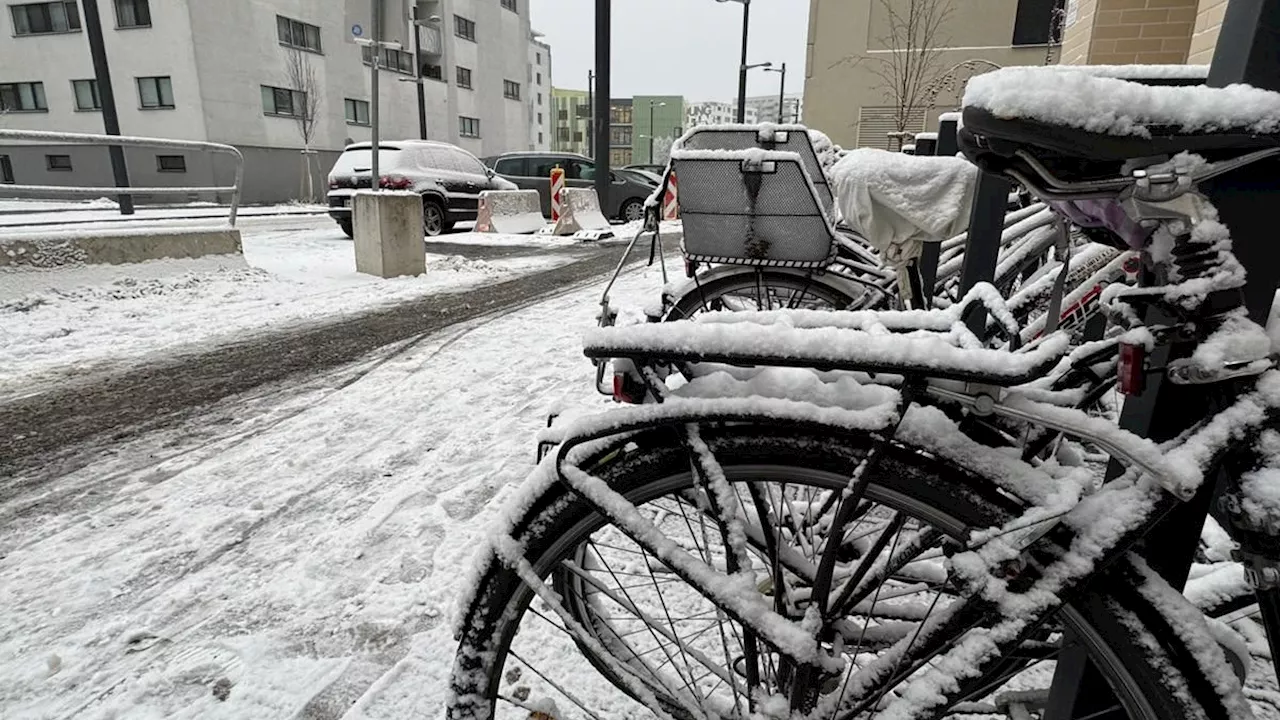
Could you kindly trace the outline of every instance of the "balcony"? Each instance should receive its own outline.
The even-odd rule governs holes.
[[[420,35],[422,46],[422,53],[425,55],[433,55],[438,56],[443,53],[443,41],[440,27],[428,25],[417,28]]]

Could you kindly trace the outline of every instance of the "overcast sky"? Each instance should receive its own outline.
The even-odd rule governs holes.
[[[688,101],[732,100],[737,94],[737,71],[741,47],[741,3],[710,0],[612,0],[612,97],[643,95],[683,95]],[[545,34],[553,53],[553,83],[560,87],[586,90],[587,73],[594,65],[594,0],[529,0],[533,28]],[[809,3],[804,0],[752,0],[749,62],[787,63],[787,93],[802,93]],[[749,73],[748,95],[776,94],[780,75],[756,69]]]

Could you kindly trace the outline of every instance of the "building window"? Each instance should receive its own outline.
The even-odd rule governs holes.
[[[72,81],[76,110],[82,111],[101,110],[102,106],[99,94],[97,81],[92,79]]]
[[[537,113],[537,121],[540,126],[543,122],[544,122],[542,113]]]
[[[149,8],[149,0],[115,0],[115,6],[118,29],[131,28],[142,28],[151,26],[151,18]]]
[[[544,136],[543,132],[539,132],[538,135],[538,143],[543,145],[544,141]]]
[[[11,159],[8,155],[0,155],[0,183],[13,184],[15,180]]]
[[[320,27],[277,15],[277,22],[278,40],[281,45],[317,53],[321,53]]]
[[[629,105],[624,106],[611,106],[610,111],[610,120],[611,124],[632,124],[633,112],[633,107]]]
[[[540,72],[536,73],[536,84],[540,86],[541,84],[542,86],[542,76]]]
[[[517,0],[499,0],[502,7],[513,12],[518,12]]]
[[[1018,0],[1012,44],[1016,46],[1029,45],[1042,45],[1061,42],[1061,28],[1063,20],[1063,10],[1064,0]]]
[[[583,134],[580,130],[573,133],[573,138],[574,142],[578,142],[579,143],[583,141]]]
[[[79,32],[81,27],[77,3],[73,0],[35,3],[10,5],[15,35],[28,35]]]
[[[513,100],[520,100],[520,84],[509,80],[504,80],[504,97]]]
[[[51,154],[46,156],[47,169],[51,171],[69,171],[73,170],[70,155],[61,154]]]
[[[440,64],[423,64],[422,75],[427,78],[438,80],[443,80],[443,68]]]
[[[185,173],[186,169],[185,156],[181,155],[156,155],[157,171],[169,173]]]
[[[540,92],[538,93],[537,94],[537,103],[539,106],[543,105],[543,96],[541,92]]]
[[[567,109],[559,109],[557,113],[558,120],[563,121],[568,121],[568,113]]]
[[[370,125],[370,106],[368,101],[357,100],[348,98],[344,100],[346,124],[365,126]]]
[[[456,69],[456,83],[459,88],[472,89],[472,72],[470,69],[459,66]]]
[[[380,54],[380,67],[392,71],[412,75],[414,71],[414,61],[412,53],[390,48],[384,48]],[[373,49],[368,46],[362,46],[362,59],[365,64],[371,64],[373,57]]]
[[[616,126],[610,128],[610,142],[611,146],[631,146],[633,142],[633,130],[631,126]]]
[[[459,118],[459,133],[461,137],[480,138],[480,119],[461,116]]]
[[[14,83],[0,84],[0,111],[21,112],[47,112],[46,100],[42,82],[22,82]]]
[[[306,101],[306,96],[304,92],[283,88],[268,86],[261,86],[261,91],[264,114],[267,115],[287,117],[301,117],[305,111]]]
[[[564,142],[569,142],[570,138],[570,129],[567,127],[558,127],[557,130],[557,137],[559,141]]]
[[[146,109],[171,109],[175,107],[170,78],[166,76],[160,77],[140,77],[136,79],[141,108]]]
[[[476,40],[476,24],[471,20],[455,15],[454,17],[455,35],[461,38],[475,42]]]

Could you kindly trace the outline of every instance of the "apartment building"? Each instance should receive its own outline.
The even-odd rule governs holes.
[[[803,123],[803,99],[801,95],[792,94],[783,96],[780,104],[778,95],[771,95],[748,97],[746,101],[746,107],[755,112],[760,122]],[[778,108],[781,104],[781,113]]]
[[[372,0],[343,0],[343,5],[296,0],[99,0],[114,93],[123,134],[220,142],[234,145],[246,156],[245,202],[277,202],[299,197],[304,173],[301,152],[305,144],[318,153],[317,186],[346,143],[371,139],[370,51],[354,43],[352,25],[360,25],[366,38],[372,36]],[[381,137],[389,139],[419,137],[415,69],[422,68],[428,137],[460,144],[480,157],[527,147],[531,131],[530,81],[529,16],[525,0],[383,0],[383,38],[401,43],[402,49],[382,51],[379,89]],[[8,4],[0,24],[11,38],[0,45],[0,124],[8,128],[103,132],[99,98],[78,0]],[[105,148],[0,146],[0,167],[13,170],[2,178],[26,184],[112,185]],[[231,168],[226,157],[214,159],[201,153],[131,149],[126,153],[132,183],[139,186],[229,185]],[[301,88],[288,69],[291,59],[312,69],[314,86]],[[301,119],[312,104],[316,107],[309,139],[304,141]],[[422,57],[413,56],[415,30],[420,34]],[[414,5],[423,23],[416,27],[409,19]]]
[[[635,138],[634,123],[634,108],[632,99],[628,98],[622,99],[615,98],[610,100],[610,132],[609,163],[611,167],[621,167],[633,163]]]
[[[704,101],[686,104],[684,125],[686,129],[704,125],[716,125],[736,123],[736,102]],[[757,111],[749,105],[745,109],[745,122],[749,124],[756,124],[758,116]]]
[[[568,152],[589,155],[591,120],[590,93],[583,91],[552,87],[552,92],[554,128],[552,138],[552,150],[559,152]]]
[[[1065,9],[1062,62],[1072,64],[1210,64],[1228,0],[1068,0]]]
[[[998,66],[1035,65],[1057,62],[1061,53],[1060,11],[1064,0],[810,0],[807,75],[803,99],[803,113],[806,123],[829,134],[835,143],[848,147],[891,147],[890,135],[901,121],[909,133],[935,126],[939,114],[956,108],[969,76]],[[893,18],[905,18],[912,3],[935,2],[949,11],[929,46],[938,50],[930,75],[938,94],[930,102],[919,97],[910,111],[904,111],[881,78],[895,54],[919,52],[920,43],[910,41]],[[1118,2],[1141,2],[1145,0],[1114,0]]]
[[[551,46],[543,40],[543,34],[535,31],[530,34],[529,53],[529,73],[530,91],[528,95],[530,124],[529,128],[528,150],[545,151],[551,149],[554,130],[554,111],[552,95],[552,59]]]

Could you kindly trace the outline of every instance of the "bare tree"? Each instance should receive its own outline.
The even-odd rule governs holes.
[[[953,11],[952,0],[877,0],[885,12],[888,25],[886,35],[880,39],[887,51],[868,56],[871,71],[878,77],[886,100],[892,109],[896,134],[906,133],[911,124],[932,106],[937,94],[936,89],[945,72],[942,47],[949,41],[943,30]]]
[[[320,89],[315,70],[307,53],[295,49],[287,52],[284,66],[286,81],[290,89],[300,94],[300,98],[295,94],[293,112],[303,144],[302,157],[303,172],[300,191],[301,199],[309,202],[314,200],[314,163],[315,151],[310,147],[315,136],[321,102]]]

